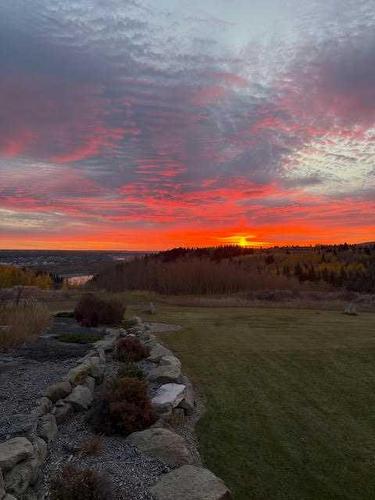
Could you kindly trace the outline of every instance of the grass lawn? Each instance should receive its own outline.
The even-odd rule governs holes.
[[[233,492],[236,500],[263,499],[291,500],[317,499],[375,499],[375,315],[364,313],[356,317],[347,317],[338,312],[303,310],[224,308],[188,308],[160,304],[155,320],[181,324],[185,328],[178,332],[159,335],[165,344],[172,348],[183,362],[184,370],[201,389],[205,397],[207,411],[199,423],[197,429],[202,454],[207,466],[224,479]]]

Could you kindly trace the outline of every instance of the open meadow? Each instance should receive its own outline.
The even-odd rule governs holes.
[[[366,313],[350,317],[336,311],[235,308],[196,308],[158,304],[157,313],[151,320],[183,325],[183,329],[177,332],[160,334],[160,339],[182,359],[184,370],[200,389],[205,400],[206,410],[197,427],[201,452],[207,465],[224,480],[233,491],[235,500],[266,499],[369,499],[375,497],[375,391],[375,314]]]

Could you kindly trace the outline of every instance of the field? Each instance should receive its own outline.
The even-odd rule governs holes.
[[[375,499],[375,315],[364,313],[355,317],[348,317],[338,312],[329,311],[235,308],[190,308],[159,304],[157,314],[153,319],[182,325],[184,329],[174,333],[160,334],[164,343],[174,349],[183,362],[185,371],[201,389],[205,399],[206,411],[197,428],[201,451],[207,465],[226,481],[233,491],[235,500],[266,499],[280,500],[323,499]]]

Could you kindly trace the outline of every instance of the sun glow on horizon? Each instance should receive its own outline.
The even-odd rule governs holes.
[[[259,247],[270,246],[270,243],[267,242],[255,241],[252,239],[256,236],[252,235],[246,235],[241,234],[237,235],[234,235],[226,237],[219,238],[219,240],[227,243],[237,245],[244,248],[250,247],[254,247],[258,248]]]

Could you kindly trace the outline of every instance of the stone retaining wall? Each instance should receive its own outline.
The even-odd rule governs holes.
[[[31,414],[13,415],[5,432],[6,440],[0,444],[0,500],[39,500],[29,488],[37,482],[40,467],[48,457],[48,448],[52,443],[58,431],[58,425],[75,412],[87,410],[93,402],[95,387],[103,382],[106,365],[119,337],[134,336],[150,348],[149,361],[154,365],[147,375],[147,379],[157,388],[151,402],[159,419],[151,428],[132,434],[125,439],[144,453],[157,458],[169,465],[174,470],[163,475],[150,491],[156,500],[226,500],[231,498],[230,493],[222,481],[206,469],[196,466],[192,455],[182,437],[166,427],[167,420],[174,414],[180,412],[189,415],[194,412],[195,400],[193,388],[189,381],[182,373],[180,361],[172,352],[162,345],[147,331],[147,327],[139,320],[138,325],[127,330],[121,329],[108,329],[105,338],[95,343],[93,347],[67,375],[65,379],[48,387],[43,397],[39,400]]]

